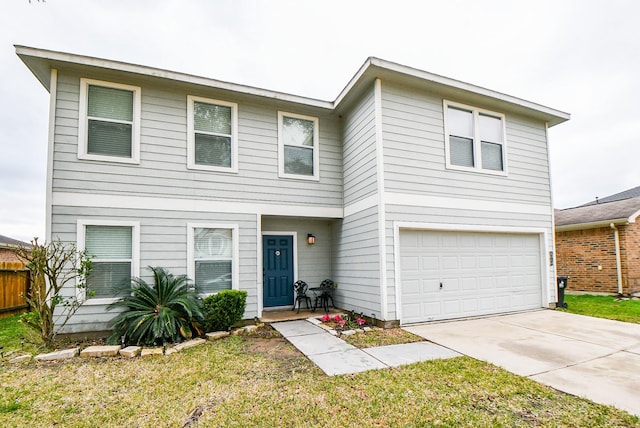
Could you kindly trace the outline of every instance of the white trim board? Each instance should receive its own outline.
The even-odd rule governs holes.
[[[52,196],[52,205],[57,206],[89,207],[94,208],[110,208],[176,211],[254,214],[329,218],[343,218],[343,209],[339,207],[308,206],[277,204],[264,204],[249,202],[227,202],[216,200],[207,200],[157,197],[153,196],[138,196],[58,192],[54,192]]]

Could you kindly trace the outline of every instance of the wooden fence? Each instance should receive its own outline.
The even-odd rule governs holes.
[[[0,262],[0,319],[13,315],[24,312],[28,310],[28,305],[22,296],[26,295],[29,289],[30,279],[29,272],[21,262]]]

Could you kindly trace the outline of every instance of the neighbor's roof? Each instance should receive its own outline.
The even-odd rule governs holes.
[[[0,248],[16,247],[21,245],[24,246],[29,247],[32,246],[28,243],[8,237],[1,235],[0,236]]]
[[[567,113],[515,97],[481,87],[373,57],[368,58],[363,65],[340,93],[334,101],[325,101],[233,83],[182,73],[117,61],[48,50],[16,45],[16,53],[48,91],[50,87],[51,69],[65,68],[94,67],[166,79],[231,91],[332,110],[348,104],[354,100],[377,79],[416,84],[420,86],[474,101],[482,102],[489,107],[515,112],[547,122],[549,127],[567,121],[571,116]]]
[[[585,206],[599,204],[627,199],[640,197],[640,186],[639,186],[602,198],[597,198],[596,200],[589,202],[581,206]]]
[[[555,210],[555,223],[557,231],[583,229],[608,226],[612,223],[616,225],[623,225],[635,222],[640,212],[640,186],[612,195],[597,200],[577,207],[560,210]]]

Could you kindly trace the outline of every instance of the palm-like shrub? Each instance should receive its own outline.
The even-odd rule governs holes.
[[[186,275],[175,276],[162,267],[148,267],[153,272],[154,284],[150,285],[140,278],[132,278],[130,287],[122,299],[109,305],[107,310],[119,308],[124,309],[112,322],[113,332],[108,341],[112,343],[120,343],[123,336],[125,344],[148,345],[174,343],[201,333],[198,327],[203,318],[202,304],[195,291],[190,289]]]

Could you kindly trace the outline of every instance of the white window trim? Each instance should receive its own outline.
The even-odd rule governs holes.
[[[238,173],[238,104],[219,100],[189,95],[187,97],[187,169],[202,170],[219,172]],[[195,140],[194,117],[194,102],[199,102],[231,107],[231,119],[232,123],[231,130],[231,167],[216,166],[208,165],[196,164],[195,159]]]
[[[219,229],[227,229],[231,230],[232,236],[232,290],[239,290],[239,227],[237,224],[221,223],[187,223],[187,275],[190,281],[195,282],[195,259],[194,242],[195,244],[194,231],[195,228]],[[218,294],[216,293],[201,293],[200,296],[205,297],[212,294]]]
[[[504,114],[471,106],[459,103],[443,100],[444,137],[445,143],[445,160],[447,169],[480,173],[492,175],[507,176],[508,174],[506,126],[506,118]],[[447,113],[449,107],[457,108],[473,112],[473,125],[474,133],[473,140],[474,162],[475,167],[467,167],[450,163],[450,146]],[[487,169],[483,169],[481,165],[481,143],[478,123],[480,114],[496,117],[501,119],[503,136],[502,149],[503,170],[499,171]]]
[[[315,117],[286,112],[278,111],[278,174],[279,178],[292,178],[297,179],[319,181],[320,177],[319,170],[319,160],[320,156],[319,145],[319,119]],[[301,119],[311,121],[314,123],[313,148],[313,165],[314,175],[302,175],[285,173],[284,156],[283,123],[283,119],[285,116],[297,119]]]
[[[132,227],[132,249],[131,272],[132,277],[140,277],[140,223],[136,221],[121,221],[101,219],[77,219],[77,247],[79,251],[85,251],[85,238],[86,226],[121,226]],[[76,287],[76,296],[78,300],[84,302],[83,305],[106,305],[121,300],[117,297],[111,298],[88,298],[86,292],[86,288],[80,289]]]
[[[121,163],[136,164],[140,164],[140,129],[141,107],[141,87],[90,79],[80,78],[80,85],[79,115],[78,138],[78,159],[105,161]],[[132,133],[132,153],[130,158],[128,158],[88,153],[88,85],[100,86],[110,88],[127,90],[133,92],[133,110]]]

